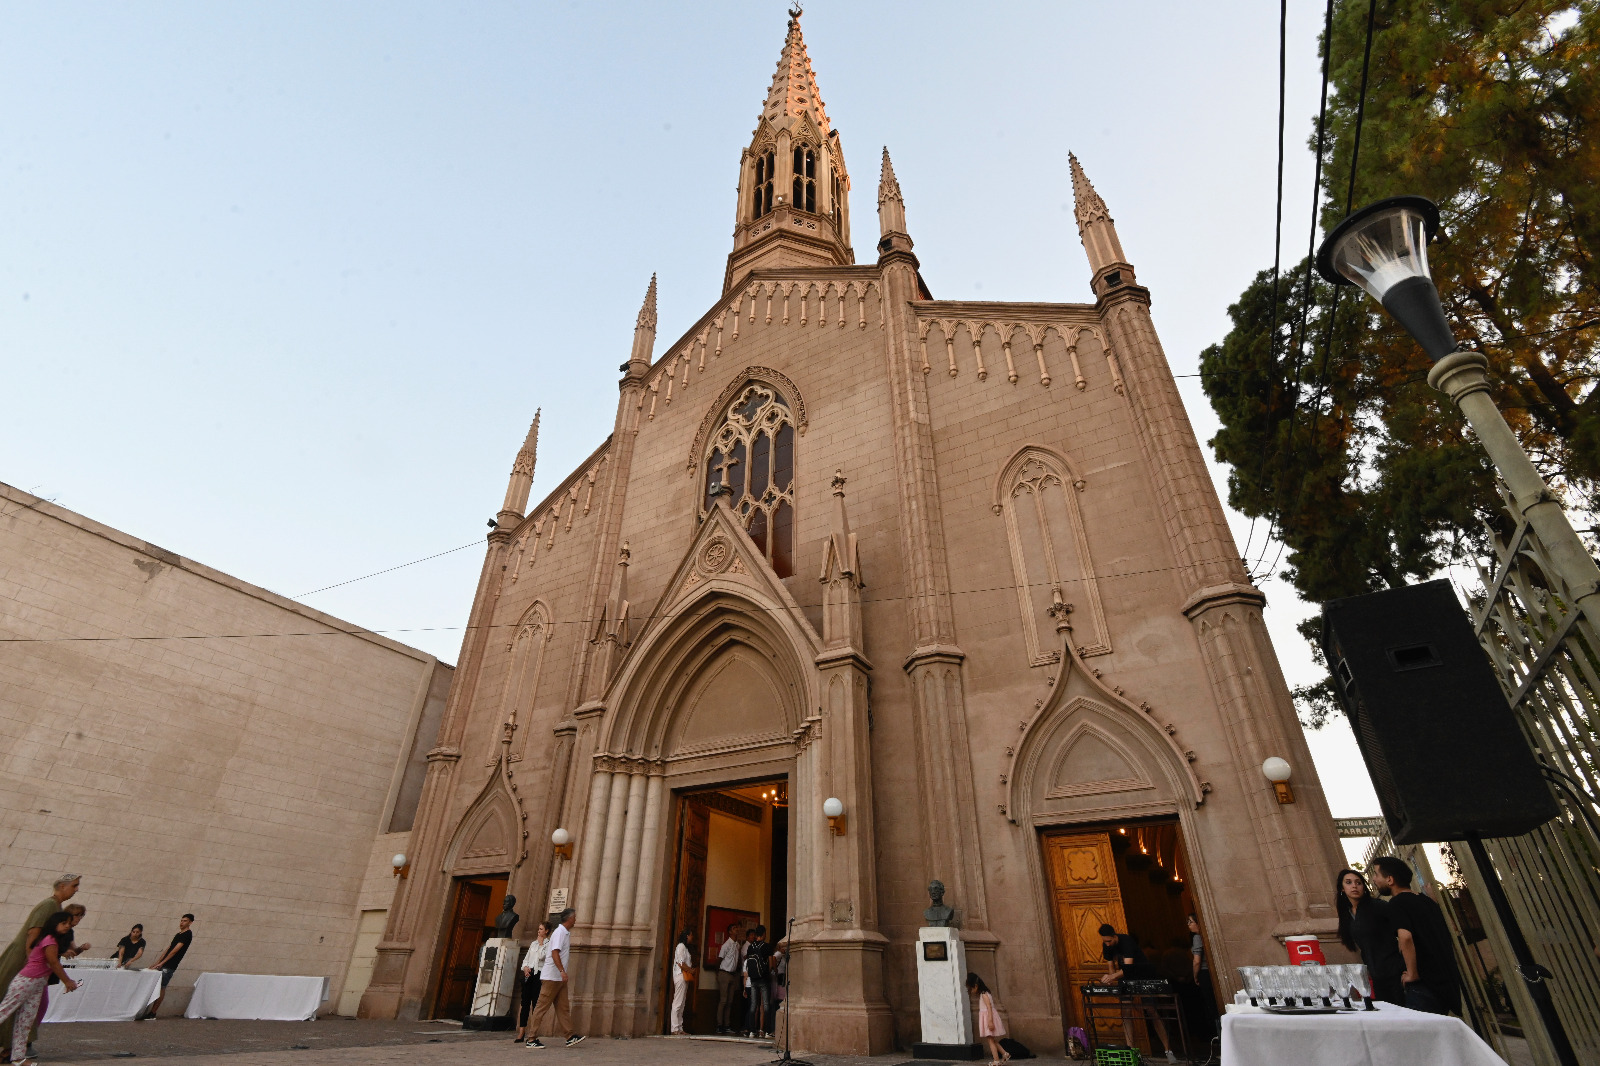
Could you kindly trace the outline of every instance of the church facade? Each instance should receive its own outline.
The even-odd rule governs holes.
[[[793,1044],[816,1052],[879,1053],[920,1040],[915,952],[930,880],[942,881],[971,967],[995,989],[1014,1033],[1034,1049],[1059,1051],[1082,1013],[1078,988],[1104,970],[1097,930],[1103,921],[1135,933],[1153,959],[1188,970],[1186,915],[1197,915],[1223,997],[1239,964],[1283,961],[1283,936],[1334,931],[1329,882],[1343,855],[1262,619],[1263,595],[1249,583],[1113,218],[1074,157],[1071,176],[1094,304],[938,301],[920,276],[900,187],[883,152],[874,254],[855,259],[842,142],[828,120],[795,15],[739,175],[737,221],[722,297],[683,335],[656,351],[656,282],[652,278],[621,375],[614,432],[542,502],[528,509],[538,420],[517,457],[487,555],[412,835],[412,868],[394,903],[361,1011],[368,1016],[434,1017],[460,1011],[483,930],[508,892],[519,898],[524,942],[547,908],[576,907],[572,996],[579,1031],[625,1037],[665,1032],[671,944],[685,930],[708,956],[727,928],[760,921],[789,945]],[[1272,755],[1292,763],[1294,803],[1281,803],[1259,768]],[[704,1026],[716,998],[709,968],[694,1013]]]

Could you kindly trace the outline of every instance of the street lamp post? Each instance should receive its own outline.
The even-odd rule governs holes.
[[[1559,576],[1576,595],[1577,605],[1589,618],[1600,621],[1600,569],[1490,397],[1484,355],[1458,348],[1429,270],[1426,245],[1438,229],[1438,207],[1421,196],[1400,196],[1376,202],[1349,216],[1327,236],[1317,253],[1316,266],[1324,278],[1336,285],[1357,284],[1386,309],[1435,361],[1427,381],[1450,397],[1465,416],[1511,494],[1514,507],[1541,539]],[[1535,961],[1480,837],[1473,833],[1467,843],[1557,1057],[1564,1066],[1577,1066],[1577,1059],[1554,1006],[1547,981],[1553,974]]]

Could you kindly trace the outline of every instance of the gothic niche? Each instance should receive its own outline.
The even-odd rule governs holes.
[[[794,487],[793,482],[794,418],[787,400],[771,386],[752,382],[734,398],[719,428],[711,437],[705,460],[701,518],[708,514],[719,493],[724,493],[729,506],[779,578],[793,574]]]
[[[1060,650],[1056,645],[1054,623],[1048,612],[1056,594],[1074,607],[1071,619],[1075,644],[1084,655],[1106,654],[1111,650],[1098,585],[1095,577],[1077,496],[1085,484],[1073,474],[1064,456],[1036,446],[1024,448],[1006,465],[996,486],[995,511],[1005,518],[1028,657],[1031,667],[1059,662]]]

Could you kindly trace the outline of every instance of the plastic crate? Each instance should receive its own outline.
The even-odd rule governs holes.
[[[1094,1058],[1095,1066],[1142,1066],[1142,1059],[1138,1049],[1121,1046],[1109,1045],[1097,1047],[1094,1052]]]

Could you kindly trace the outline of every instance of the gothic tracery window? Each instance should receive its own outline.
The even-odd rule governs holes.
[[[794,477],[794,417],[786,397],[764,383],[750,383],[738,393],[706,449],[703,484],[702,517],[712,508],[722,487],[727,486],[727,503],[779,577],[789,577],[793,571]]]
[[[1001,476],[996,511],[1004,511],[1029,664],[1039,667],[1060,660],[1050,609],[1057,595],[1075,608],[1071,616],[1075,644],[1086,656],[1110,652],[1104,615],[1077,496],[1082,487],[1058,455],[1031,446],[1012,459]]]
[[[813,212],[816,210],[816,154],[809,146],[801,145],[794,148],[793,169],[792,205],[797,209]]]
[[[758,219],[772,210],[775,169],[775,152],[768,148],[757,156],[753,189],[752,219]]]

